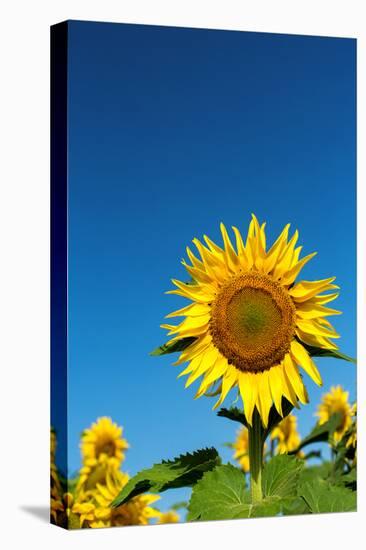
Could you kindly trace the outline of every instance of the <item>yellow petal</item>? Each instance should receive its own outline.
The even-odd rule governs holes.
[[[331,349],[335,350],[338,349],[338,346],[327,338],[318,335],[312,334],[308,334],[302,331],[297,327],[295,331],[296,336],[303,342],[308,345],[322,348],[327,349]]]
[[[292,360],[290,354],[286,354],[283,361],[284,368],[288,378],[291,382],[293,388],[297,396],[302,403],[305,404],[309,402],[308,395],[297,366]]]
[[[193,303],[186,306],[167,315],[166,314],[166,318],[171,318],[181,316],[185,316],[194,317],[202,315],[207,315],[210,311],[211,308],[207,304]]]
[[[204,235],[204,239],[211,251],[216,252],[216,254],[217,254],[222,257],[224,256],[224,250],[215,243],[206,235]]]
[[[252,418],[254,407],[257,403],[258,399],[258,379],[256,374],[240,372],[238,377],[240,394],[242,398],[244,406],[244,410],[246,418],[249,424],[252,425]]]
[[[211,335],[207,333],[201,337],[198,337],[191,345],[184,349],[180,356],[178,361],[172,364],[174,365],[179,365],[189,360],[193,359],[196,355],[200,353],[210,345],[212,341]]]
[[[289,293],[296,302],[303,302],[311,298],[324,291],[338,288],[337,286],[332,284],[336,277],[331,278],[314,281],[302,281],[293,286],[289,291]]]
[[[307,301],[299,304],[296,308],[296,313],[298,317],[304,320],[309,320],[327,316],[332,315],[338,315],[343,312],[337,310],[322,306],[311,301]]]
[[[271,394],[275,407],[280,415],[283,416],[282,408],[283,386],[282,379],[283,381],[283,375],[279,372],[282,367],[278,365],[273,367],[268,371],[269,375],[269,383]]]
[[[178,359],[173,365],[176,366],[181,364],[192,359],[210,345],[212,341],[211,337],[208,333],[197,338],[194,342],[184,349]]]
[[[339,293],[335,292],[337,293],[331,293],[323,295],[319,295],[315,296],[312,300],[313,301],[317,304],[322,305],[329,303],[329,302],[334,300],[339,297]]]
[[[189,285],[180,281],[173,279],[172,281],[178,288],[178,290],[167,291],[166,294],[174,294],[179,295],[192,300],[196,302],[208,303],[212,302],[215,296],[216,290],[213,286],[207,285],[206,284],[204,288],[198,285]]]
[[[205,270],[212,278],[221,281],[225,280],[226,268],[225,261],[221,257],[221,255],[215,254],[205,247],[202,244],[198,239],[193,239],[193,242],[199,251],[203,261]]]
[[[194,281],[197,281],[198,283],[209,284],[216,286],[216,278],[214,278],[208,274],[205,270],[203,270],[189,266],[183,259],[182,263],[187,271]]]
[[[281,284],[285,286],[290,285],[293,283],[303,267],[309,261],[318,253],[315,252],[305,257],[296,264],[288,271],[282,276],[281,280]]]
[[[186,251],[189,259],[190,259],[191,262],[193,267],[204,270],[204,266],[203,262],[196,257],[190,249],[189,247],[186,247]]]
[[[210,386],[217,380],[226,372],[228,363],[227,362],[226,358],[223,357],[219,354],[213,367],[212,370],[205,375],[205,382]]]
[[[284,368],[283,361],[280,366],[279,373],[282,378],[283,394],[285,398],[297,408],[299,408],[297,397],[291,382],[286,373],[285,366]]]
[[[322,379],[320,374],[315,364],[310,357],[308,353],[305,349],[300,343],[295,340],[293,340],[291,344],[291,354],[296,363],[301,366],[317,385],[322,386]]]
[[[225,260],[229,269],[233,272],[235,272],[237,268],[238,264],[238,258],[232,244],[227,232],[225,225],[221,222],[220,227],[224,243],[225,252],[226,252],[225,256]]]
[[[227,371],[223,378],[222,383],[222,391],[221,395],[219,399],[215,404],[213,410],[217,408],[222,404],[226,397],[229,392],[238,381],[238,370],[230,365],[228,365]]]
[[[236,239],[236,243],[239,261],[240,265],[245,269],[249,269],[251,267],[245,248],[242,237],[238,229],[234,226],[232,228],[234,232]]]
[[[313,319],[307,320],[297,319],[296,324],[298,328],[304,332],[309,334],[313,334],[325,337],[335,338],[339,338],[341,336],[332,328],[328,328],[321,323]]]
[[[298,232],[297,229],[289,242],[284,249],[281,255],[278,260],[278,261],[273,270],[273,276],[276,280],[280,278],[290,269],[294,251],[295,246],[298,239]]]
[[[258,380],[258,394],[257,407],[264,426],[264,427],[268,427],[268,418],[270,409],[272,405],[272,399],[270,391],[268,376],[268,371],[266,371],[257,374]]]
[[[287,224],[278,238],[267,253],[267,256],[264,262],[263,268],[266,273],[270,273],[275,266],[279,257],[282,253],[287,242],[288,235],[290,224]]]
[[[218,355],[218,350],[212,346],[209,350],[196,358],[197,360],[195,367],[192,373],[188,378],[185,384],[185,388],[188,388],[191,384],[212,367],[216,360]],[[193,359],[192,363],[195,361]]]

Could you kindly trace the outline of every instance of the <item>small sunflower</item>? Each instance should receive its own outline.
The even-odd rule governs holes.
[[[81,439],[81,450],[83,465],[89,467],[93,467],[100,463],[108,461],[118,468],[126,456],[124,452],[129,446],[126,440],[122,438],[123,428],[115,423],[108,417],[101,417],[87,429],[83,433]]]
[[[238,461],[242,469],[246,473],[250,471],[249,452],[249,433],[247,428],[244,426],[238,430],[236,439],[233,445],[235,452],[233,458]]]
[[[57,446],[57,440],[55,431],[51,426],[50,435],[50,457],[51,463],[55,462],[55,458]]]
[[[159,518],[157,522],[157,524],[159,524],[178,523],[180,519],[179,515],[176,511],[172,510],[168,510],[170,511],[160,513]]]
[[[328,421],[333,414],[338,413],[340,414],[340,425],[334,434],[334,442],[337,443],[341,440],[343,436],[350,427],[352,423],[352,409],[350,403],[348,402],[349,392],[344,390],[340,385],[332,387],[329,392],[323,395],[321,404],[319,406],[316,414],[319,418],[319,424],[321,425]]]
[[[182,352],[176,364],[189,363],[179,376],[188,375],[186,387],[202,376],[196,397],[202,396],[212,388],[221,394],[214,408],[220,406],[231,389],[237,387],[242,398],[247,421],[251,426],[254,407],[258,410],[265,427],[268,423],[268,418],[272,403],[282,417],[282,398],[284,397],[294,405],[308,402],[308,396],[299,371],[300,365],[318,386],[322,384],[321,376],[305,346],[312,346],[333,350],[338,348],[331,339],[340,337],[325,317],[341,313],[325,306],[339,295],[325,292],[339,288],[334,284],[335,277],[321,280],[295,282],[302,268],[316,253],[300,258],[301,246],[297,246],[298,231],[289,239],[289,224],[285,228],[269,250],[266,243],[265,224],[260,225],[253,214],[245,244],[238,229],[234,227],[235,247],[231,241],[225,226],[221,224],[223,247],[218,246],[207,235],[203,237],[205,244],[197,239],[192,240],[198,251],[199,258],[187,247],[187,253],[190,263],[182,262],[193,282],[187,283],[172,279],[175,289],[168,292],[192,300],[189,305],[168,315],[167,317],[186,317],[178,326],[168,324],[162,325],[172,337],[168,345],[186,339],[189,344]]]
[[[94,505],[86,501],[81,500],[80,496],[75,499],[74,495],[66,491],[61,497],[56,500],[51,500],[51,514],[55,524],[70,529],[78,529],[82,527],[85,521],[94,517],[90,512],[94,509]]]
[[[274,429],[271,434],[271,440],[277,440],[276,453],[281,454],[287,453],[296,450],[300,444],[301,440],[300,436],[297,430],[297,419],[295,415],[290,414],[281,421]]]
[[[353,419],[352,422],[350,430],[350,434],[348,438],[346,443],[346,447],[351,447],[356,448],[357,444],[357,403],[354,403],[354,404],[351,409],[351,415]]]
[[[150,505],[158,500],[161,496],[148,494],[138,495],[125,504],[112,509],[111,504],[118,495],[129,479],[128,475],[120,471],[116,470],[107,474],[105,485],[98,484],[94,495],[94,500],[95,504],[93,512],[93,518],[89,519],[88,523],[91,528],[114,526],[141,525],[148,525],[150,518],[160,518],[161,513]]]
[[[63,511],[62,496],[62,489],[61,482],[59,476],[58,469],[55,463],[55,459],[57,444],[57,440],[55,432],[53,428],[51,428],[50,437],[50,512],[51,522],[57,524],[58,518],[59,513]]]

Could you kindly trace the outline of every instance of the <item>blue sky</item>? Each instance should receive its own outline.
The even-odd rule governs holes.
[[[343,352],[356,356],[355,323],[356,310],[355,267],[355,40],[345,39],[77,22],[69,22],[69,446],[68,453],[70,473],[80,467],[79,433],[99,416],[107,415],[123,426],[131,446],[124,467],[131,474],[162,459],[207,446],[216,446],[226,460],[232,455],[222,444],[234,438],[237,426],[211,412],[213,401],[205,397],[194,401],[195,386],[185,391],[183,379],[176,379],[180,369],[171,365],[174,357],[150,357],[148,352],[166,340],[165,332],[159,326],[166,314],[186,303],[181,297],[166,295],[172,277],[187,279],[180,261],[192,239],[205,233],[220,242],[219,221],[246,231],[252,211],[266,224],[270,243],[287,222],[299,230],[304,254],[317,250],[318,255],[303,271],[304,278],[322,278],[336,275],[342,291],[336,307],[345,312],[333,322],[342,336],[340,343]],[[318,388],[304,375],[312,402],[298,413],[300,431],[304,436],[314,422],[314,409],[324,391],[334,384],[343,384],[355,399],[356,370],[352,364],[325,358],[317,361],[324,380],[324,388]],[[185,490],[163,495],[162,508],[186,496]]]

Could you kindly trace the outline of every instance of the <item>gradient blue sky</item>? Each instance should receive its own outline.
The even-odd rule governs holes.
[[[221,444],[234,438],[237,426],[211,412],[213,401],[205,397],[194,401],[195,386],[185,391],[183,379],[176,380],[179,369],[170,365],[175,357],[149,357],[149,352],[167,339],[159,325],[167,313],[184,305],[184,299],[166,294],[172,277],[187,279],[180,261],[193,237],[206,233],[220,242],[219,223],[238,226],[245,234],[252,211],[267,224],[270,243],[287,222],[299,230],[304,253],[318,251],[318,255],[303,271],[304,278],[321,278],[336,275],[342,290],[337,306],[345,313],[334,322],[342,336],[340,344],[344,352],[355,356],[355,311],[355,40],[345,39],[80,22],[69,22],[69,450],[70,473],[80,467],[79,434],[99,416],[107,415],[123,426],[131,446],[124,467],[131,474],[159,460],[207,446],[215,446],[227,460],[232,453]],[[300,431],[304,436],[314,422],[314,409],[324,391],[334,384],[343,384],[355,399],[356,368],[351,364],[326,358],[317,360],[324,379],[324,388],[318,388],[304,375],[312,402],[298,414]],[[186,496],[186,490],[164,494],[162,508]]]

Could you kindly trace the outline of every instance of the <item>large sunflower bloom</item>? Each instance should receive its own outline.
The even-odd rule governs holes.
[[[349,392],[344,390],[340,385],[332,387],[328,393],[323,395],[321,404],[319,406],[316,414],[319,418],[319,425],[323,424],[328,421],[333,414],[340,413],[340,424],[333,436],[335,444],[339,442],[350,427],[352,423],[353,410],[349,402],[348,403]]]
[[[182,352],[176,364],[189,363],[179,376],[188,375],[186,387],[202,376],[196,397],[204,395],[213,385],[220,396],[214,408],[220,406],[230,390],[237,386],[242,398],[247,421],[251,426],[254,407],[258,410],[264,425],[268,425],[268,416],[273,403],[281,417],[283,396],[294,405],[308,402],[307,393],[299,371],[299,366],[320,386],[322,381],[319,371],[307,351],[306,345],[329,349],[338,348],[330,339],[340,337],[325,317],[339,312],[324,306],[337,297],[337,293],[321,294],[325,291],[337,289],[334,277],[321,280],[295,282],[301,270],[315,253],[300,259],[301,246],[297,247],[298,231],[288,240],[289,225],[287,225],[273,245],[267,251],[265,225],[260,225],[253,214],[245,244],[238,229],[234,227],[235,247],[231,241],[225,226],[221,224],[223,247],[217,245],[205,235],[205,245],[197,239],[192,240],[198,250],[199,258],[187,247],[187,252],[190,263],[182,262],[193,281],[188,283],[172,279],[177,288],[169,292],[192,300],[189,305],[166,316],[171,317],[184,316],[184,320],[177,326],[163,325],[172,337],[168,345],[186,338],[189,345]]]

